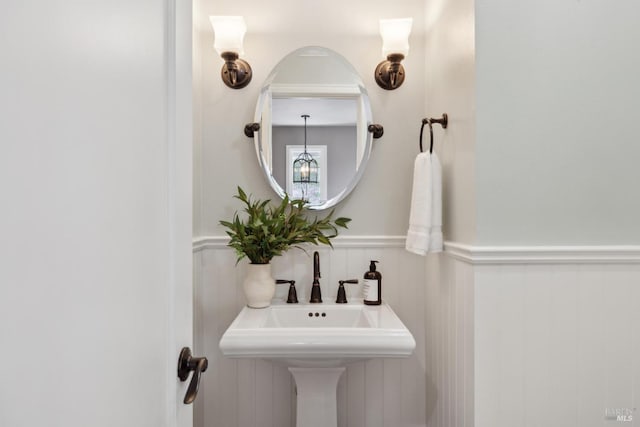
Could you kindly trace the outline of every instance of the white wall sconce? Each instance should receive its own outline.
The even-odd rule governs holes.
[[[210,16],[210,20],[215,34],[214,48],[226,62],[221,71],[221,76],[224,83],[229,87],[235,89],[239,89],[243,88],[249,84],[252,78],[252,70],[249,64],[238,57],[244,54],[243,45],[243,39],[246,32],[246,25],[243,16]]]
[[[378,85],[384,89],[389,90],[393,90],[401,86],[405,78],[405,73],[404,68],[401,62],[408,54],[409,50],[409,44],[408,40],[411,30],[413,18],[405,18],[401,19],[380,19],[380,33],[383,40],[382,53],[386,59],[377,65],[375,72],[375,79]]]

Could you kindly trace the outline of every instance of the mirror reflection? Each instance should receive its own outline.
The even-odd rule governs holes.
[[[335,205],[352,191],[363,173],[371,148],[372,136],[366,129],[371,122],[369,101],[361,79],[346,59],[329,49],[317,47],[306,47],[295,51],[284,58],[274,69],[263,86],[256,110],[256,119],[261,125],[255,141],[258,158],[264,172],[273,189],[283,198],[285,192],[292,198],[306,199],[308,209],[325,209]]]

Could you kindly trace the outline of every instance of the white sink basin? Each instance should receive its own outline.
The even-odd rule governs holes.
[[[222,337],[220,345],[223,354],[228,357],[261,358],[283,363],[296,367],[323,367],[342,366],[346,363],[371,358],[407,357],[411,355],[415,347],[415,341],[412,335],[386,302],[379,306],[366,306],[361,300],[344,304],[327,303],[315,304],[290,304],[275,302],[272,306],[262,309],[255,309],[244,307]]]
[[[272,306],[261,309],[243,308],[220,340],[220,349],[225,356],[240,358],[260,358],[286,364],[293,376],[296,384],[297,396],[296,427],[337,427],[337,412],[336,393],[338,381],[345,368],[345,363],[372,358],[409,357],[415,348],[415,339],[387,303],[377,306],[364,305],[361,300],[345,304],[326,303],[314,304],[288,304],[275,301]]]
[[[271,308],[264,326],[266,328],[371,328],[372,323],[363,309],[364,305],[335,305],[321,308],[317,306],[309,305],[303,306],[276,306]]]

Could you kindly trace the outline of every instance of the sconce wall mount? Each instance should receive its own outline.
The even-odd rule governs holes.
[[[251,82],[252,76],[252,70],[248,62],[240,59],[238,54],[234,52],[222,52],[221,57],[226,61],[221,70],[221,77],[224,83],[229,87],[235,89],[240,89],[246,87]]]
[[[380,62],[376,68],[374,76],[377,84],[384,89],[388,90],[392,90],[402,85],[405,78],[405,71],[401,62],[404,58],[403,54],[398,53],[396,54],[389,54],[386,61]]]

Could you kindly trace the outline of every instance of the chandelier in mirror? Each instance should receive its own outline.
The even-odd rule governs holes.
[[[311,154],[307,151],[307,120],[310,116],[306,113],[301,116],[304,120],[304,147],[303,152],[299,154],[293,163],[293,180],[294,186],[298,188],[301,194],[299,194],[303,200],[309,201],[309,184],[316,185],[318,184],[318,163]]]
[[[311,116],[305,114],[300,117],[304,118],[304,150],[296,159],[293,163],[293,183],[318,183],[318,163],[307,150],[307,119]]]

